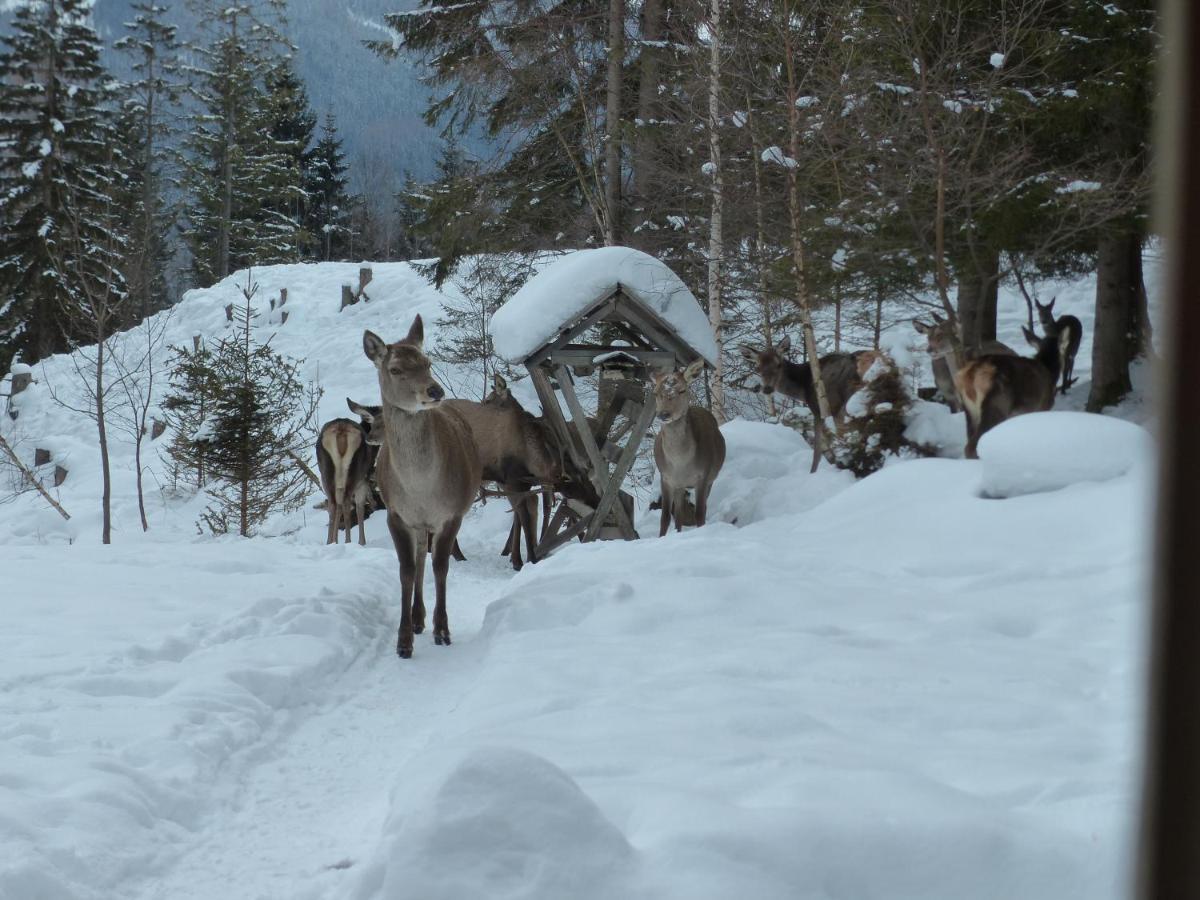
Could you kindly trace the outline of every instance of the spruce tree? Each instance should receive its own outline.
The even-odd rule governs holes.
[[[313,151],[309,172],[310,177],[306,187],[309,200],[306,230],[315,237],[316,243],[311,257],[319,260],[346,259],[350,206],[350,199],[347,193],[348,180],[342,141],[338,136],[334,117],[331,112],[326,115],[319,141]]]
[[[301,226],[306,223],[306,212],[311,202],[310,186],[314,179],[315,149],[312,145],[316,127],[316,115],[311,109],[306,89],[295,73],[291,57],[283,56],[274,63],[265,75],[266,101],[270,136],[275,148],[286,160],[286,180],[283,191],[270,205],[271,209]],[[299,239],[301,256],[309,256],[318,237],[302,226]]]
[[[90,4],[82,0],[48,0],[17,9],[10,32],[1,38],[0,69],[5,76],[0,86],[0,299],[0,370],[6,370],[16,352],[28,363],[67,348],[76,337],[77,312],[88,304],[81,283],[102,283],[123,290],[119,267],[126,248],[124,236],[113,233],[105,220],[125,165],[118,152],[114,123],[115,84],[99,63],[99,39],[89,23]]]
[[[254,337],[255,310],[251,303],[257,290],[248,273],[243,305],[237,308],[233,332],[219,343],[213,354],[212,367],[217,392],[205,432],[210,504],[201,517],[204,525],[214,534],[235,533],[248,538],[270,514],[291,512],[302,504],[311,487],[306,475],[292,457],[309,451],[316,438],[316,413],[320,390],[303,383],[299,374],[301,361],[277,353]]]
[[[131,5],[132,18],[125,23],[126,33],[113,46],[127,58],[132,77],[123,87],[122,112],[118,127],[123,153],[129,163],[128,177],[122,188],[121,204],[130,227],[131,249],[124,267],[131,302],[128,307],[132,315],[142,318],[168,306],[167,270],[172,251],[169,236],[174,227],[175,211],[166,201],[165,192],[172,169],[176,115],[182,91],[179,54],[181,49],[175,26],[164,21],[168,9],[150,0],[139,0]]]
[[[298,224],[290,214],[277,208],[279,198],[293,196],[295,185],[287,156],[271,135],[271,104],[265,88],[265,76],[279,48],[287,46],[278,29],[275,15],[280,3],[200,0],[192,5],[207,40],[190,48],[200,62],[188,69],[191,93],[198,107],[188,121],[183,178],[186,194],[187,237],[193,257],[193,273],[201,284],[211,284],[239,268],[298,259],[300,237]]]

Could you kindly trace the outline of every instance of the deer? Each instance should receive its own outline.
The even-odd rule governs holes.
[[[660,537],[665,536],[673,519],[676,531],[682,531],[683,524],[679,512],[683,509],[687,488],[695,491],[695,525],[700,528],[706,524],[707,504],[711,488],[724,463],[726,451],[725,441],[714,416],[706,408],[690,405],[689,385],[703,372],[704,361],[698,358],[682,370],[655,373],[653,390],[657,417],[663,424],[654,442],[654,456],[661,480],[661,496]]]
[[[815,420],[813,452],[810,474],[817,471],[823,448],[823,429],[811,365],[807,363],[795,363],[785,357],[790,348],[790,336],[786,336],[777,344],[760,350],[747,344],[741,346],[742,355],[755,365],[761,384],[761,391],[769,395],[776,391],[805,403]],[[833,352],[819,358],[822,378],[830,412],[839,428],[844,422],[846,402],[861,388],[863,376],[877,356],[875,351]]]
[[[1038,338],[1030,329],[1022,327],[1026,341],[1038,351],[1033,358],[1002,354],[986,354],[968,363],[955,374],[955,385],[967,417],[967,442],[964,455],[969,459],[978,459],[977,444],[984,434],[1005,420],[1024,413],[1049,410],[1053,406],[1061,365],[1059,335],[1051,334]]]
[[[1013,349],[998,341],[993,340],[983,341],[977,352],[964,350],[955,322],[932,313],[933,325],[914,318],[912,323],[917,332],[925,336],[927,341],[927,349],[931,357],[935,383],[944,400],[954,413],[962,411],[962,404],[955,387],[955,376],[965,363],[981,355],[1017,355]]]
[[[485,401],[453,400],[447,401],[466,421],[476,441],[483,480],[496,482],[507,494],[520,495],[513,500],[514,521],[510,533],[511,559],[515,570],[523,568],[518,531],[524,534],[530,563],[538,563],[536,528],[536,499],[527,493],[533,484],[558,485],[564,481],[564,456],[546,425],[527,411],[512,397],[502,376],[496,376],[496,388]]]
[[[1062,368],[1060,393],[1065,395],[1077,380],[1072,377],[1075,359],[1082,339],[1083,327],[1081,321],[1076,317],[1070,314],[1055,318],[1053,309],[1056,298],[1052,298],[1048,304],[1044,305],[1034,299],[1043,332],[1047,335],[1054,334],[1058,336]]]
[[[359,417],[366,434],[366,442],[371,452],[370,460],[372,477],[374,477],[379,449],[382,445],[384,434],[382,412],[382,406],[360,404],[346,397],[349,410]],[[466,561],[456,537],[452,550],[452,556],[457,561]],[[373,499],[370,505],[374,508],[380,508],[385,505],[379,496],[377,485],[373,485]],[[427,545],[427,552],[432,552],[432,535],[430,535]]]
[[[344,526],[346,544],[351,540],[351,512],[357,513],[360,546],[365,544],[365,508],[370,499],[370,475],[374,460],[374,454],[367,441],[367,433],[364,425],[346,418],[337,418],[325,423],[320,430],[315,448],[322,486],[326,497],[329,518],[327,544],[336,544],[339,524]]]
[[[387,511],[387,521],[399,562],[401,586],[401,620],[397,634],[397,655],[404,660],[413,656],[414,635],[424,632],[423,575],[427,548],[431,539],[436,598],[433,614],[433,643],[445,647],[452,644],[445,598],[449,560],[461,523],[474,501],[482,475],[478,449],[470,428],[459,412],[446,404],[444,388],[432,377],[430,360],[423,351],[424,333],[421,315],[417,315],[404,339],[389,344],[368,329],[363,334],[363,352],[376,368],[380,390],[383,433],[377,464],[377,479]]]

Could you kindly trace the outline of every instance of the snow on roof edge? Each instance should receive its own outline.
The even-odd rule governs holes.
[[[718,349],[705,313],[681,279],[660,259],[627,247],[607,247],[566,253],[554,260],[535,275],[493,315],[490,325],[495,353],[510,363],[521,362],[556,338],[566,328],[575,324],[579,318],[618,289],[678,336],[688,346],[712,365],[717,361]]]

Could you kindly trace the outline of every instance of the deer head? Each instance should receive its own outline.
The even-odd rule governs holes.
[[[703,359],[697,359],[682,370],[675,370],[667,374],[654,373],[654,394],[657,418],[664,423],[673,422],[686,415],[690,403],[689,386],[703,371],[704,363]]]
[[[364,352],[377,369],[382,400],[384,404],[409,413],[415,413],[438,406],[445,396],[445,390],[432,378],[430,361],[423,351],[423,325],[421,317],[417,314],[406,338],[389,345],[370,330],[364,332],[363,339]]]
[[[349,398],[345,399],[351,412],[359,417],[366,431],[366,442],[371,445],[378,446],[383,443],[383,430],[382,407],[359,404]]]
[[[769,395],[775,391],[785,371],[786,355],[790,348],[790,336],[786,336],[773,347],[769,346],[762,350],[743,344],[740,349],[742,356],[754,364],[761,383],[761,391]]]
[[[1057,298],[1052,298],[1049,303],[1044,305],[1035,299],[1034,303],[1038,313],[1039,320],[1044,330],[1052,330],[1057,328],[1057,320],[1053,313],[1053,307]]]

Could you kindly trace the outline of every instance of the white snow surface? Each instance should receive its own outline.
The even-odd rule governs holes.
[[[689,289],[665,263],[643,252],[625,247],[605,247],[567,253],[553,260],[535,275],[492,316],[491,327],[494,349],[501,358],[511,362],[519,362],[550,341],[618,287],[673,330],[712,365],[717,359],[717,349],[707,318]]]
[[[983,493],[991,497],[1006,497],[1059,489],[1082,482],[1103,481],[1126,474],[1136,467],[1149,467],[1154,453],[1154,444],[1148,432],[1138,425],[1111,417],[1084,412],[1048,411],[1019,416],[1002,423],[984,435],[979,443],[979,454],[983,464]]]
[[[575,544],[515,575],[498,553],[511,519],[500,501],[473,509],[460,537],[468,562],[452,564],[449,583],[450,648],[420,637],[412,661],[397,660],[398,569],[382,517],[367,520],[368,546],[324,546],[325,514],[309,509],[275,519],[254,539],[198,537],[193,524],[204,499],[173,491],[156,443],[147,444],[150,533],[137,527],[130,440],[113,433],[115,544],[100,546],[94,424],[52,403],[48,390],[76,391],[69,357],[34,365],[35,383],[13,401],[21,416],[0,426],[27,461],[42,446],[71,471],[58,496],[74,517],[66,524],[32,492],[0,505],[0,899],[65,900],[394,900],[398,898],[861,898],[867,900],[1112,900],[1125,894],[1136,783],[1150,471],[1141,464],[1057,489],[996,500],[980,496],[990,462],[943,459],[893,463],[860,483],[826,465],[810,477],[808,445],[788,427],[737,420],[724,425],[728,460],[712,491],[709,526],[657,539],[657,512],[639,511],[640,541]],[[364,327],[395,341],[421,312],[430,349],[443,340],[436,322],[455,289],[437,293],[407,264],[375,264],[369,299],[338,313],[341,283],[356,281],[357,264],[318,264],[256,269],[262,334],[325,386],[321,419],[347,414],[343,398],[376,399],[375,375],[360,346]],[[244,273],[187,296],[166,325],[173,344],[226,333],[224,305],[237,300]],[[434,370],[452,395],[479,397],[483,381],[467,369],[438,362]],[[288,287],[286,325],[265,301]],[[1110,460],[1122,438],[1113,435],[1096,454]],[[962,420],[926,415],[932,430]],[[1084,452],[1065,437],[1058,454]]]

